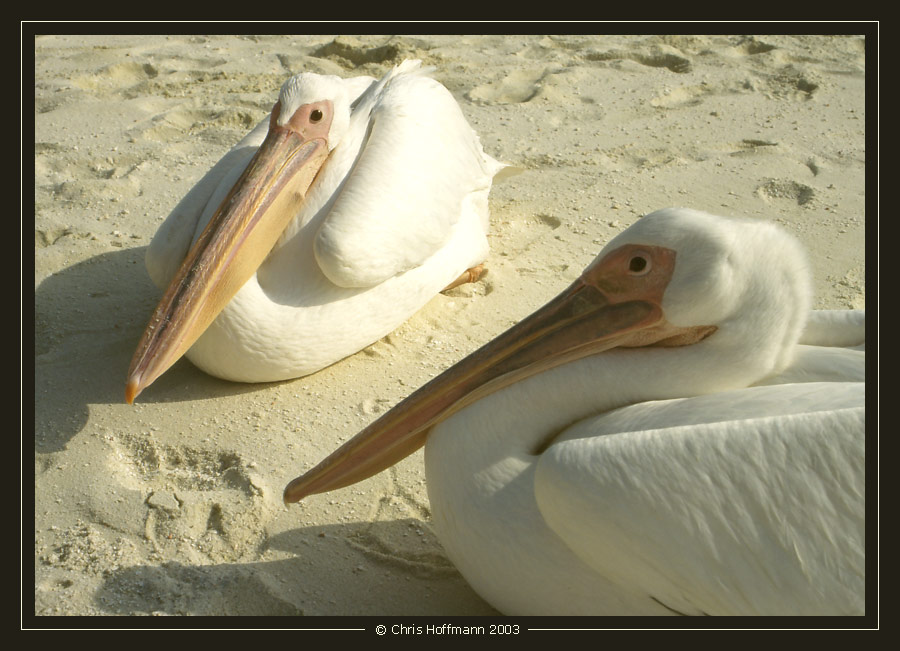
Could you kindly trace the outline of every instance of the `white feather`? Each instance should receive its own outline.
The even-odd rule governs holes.
[[[616,349],[563,365],[513,384],[470,405],[433,428],[425,447],[426,475],[435,528],[449,557],[478,593],[506,614],[863,614],[865,610],[865,352],[800,344],[798,340],[860,343],[845,332],[829,337],[817,333],[828,329],[864,331],[864,315],[809,314],[811,284],[806,260],[794,239],[766,222],[730,220],[680,208],[649,214],[608,244],[595,263],[627,241],[676,249],[675,270],[663,300],[666,319],[685,325],[716,325],[718,331],[696,344],[681,347]]]
[[[425,74],[418,61],[405,61],[377,81],[368,76],[349,79],[305,73],[290,78],[281,88],[279,121],[285,122],[301,104],[328,99],[333,102],[334,115],[329,136],[330,155],[309,190],[304,204],[255,275],[241,289],[186,354],[193,363],[210,374],[235,381],[272,381],[307,375],[360,350],[392,331],[466,270],[483,262],[487,256],[488,196],[493,175],[504,166],[487,156],[449,91]],[[146,264],[152,279],[161,289],[167,285],[187,252],[266,136],[269,121],[267,117],[201,179],[161,226],[148,249]]]

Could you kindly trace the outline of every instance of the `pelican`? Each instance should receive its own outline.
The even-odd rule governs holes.
[[[422,387],[284,490],[286,503],[345,486],[378,472],[425,443],[425,470],[434,526],[447,554],[474,589],[500,611],[509,614],[625,614],[634,615],[865,614],[864,311],[811,311],[811,282],[806,256],[797,241],[770,222],[720,217],[689,209],[666,209],[647,215],[615,237],[572,285],[548,304]]]
[[[427,74],[418,61],[404,61],[379,80],[301,73],[285,81],[271,114],[228,152],[178,204],[153,238],[145,262],[152,281],[165,292],[137,348],[128,373],[125,396],[128,403],[184,354],[208,374],[234,381],[259,382],[289,379],[315,372],[359,350],[391,332],[441,290],[478,278],[488,251],[488,195],[494,175],[506,166],[487,156],[450,92]]]

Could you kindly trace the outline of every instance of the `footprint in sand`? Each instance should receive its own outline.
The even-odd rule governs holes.
[[[658,44],[647,47],[627,50],[613,49],[602,51],[590,51],[585,58],[590,61],[605,61],[628,60],[650,67],[665,68],[675,73],[683,74],[691,71],[693,67],[691,59],[675,47],[663,44]]]
[[[702,103],[703,97],[712,94],[713,90],[709,86],[696,85],[691,86],[683,86],[672,89],[668,89],[658,96],[650,100],[650,104],[655,107],[665,109],[696,105]]]
[[[765,42],[755,37],[750,36],[745,38],[732,48],[722,50],[722,55],[743,56],[750,56],[767,53],[777,49],[776,46]]]
[[[812,202],[815,197],[815,192],[813,188],[804,184],[788,179],[769,179],[756,189],[756,194],[766,202],[781,200],[793,201],[800,205],[806,206]]]
[[[504,240],[504,251],[499,255],[515,260],[527,251],[539,241],[557,229],[562,225],[562,221],[556,216],[544,213],[531,214],[527,212],[527,208],[522,208],[518,215],[527,215],[510,219],[500,219],[493,226],[495,236]]]
[[[313,51],[311,56],[333,60],[345,68],[352,68],[370,63],[382,63],[399,62],[403,53],[400,46],[395,43],[389,43],[379,46],[369,47],[360,41],[350,37],[341,37]]]
[[[527,102],[537,95],[541,87],[540,83],[548,73],[545,68],[526,68],[514,70],[503,78],[499,80],[480,85],[470,90],[467,94],[467,98],[474,102],[484,104],[510,104]]]
[[[142,123],[129,131],[127,135],[162,142],[175,142],[196,134],[210,141],[227,145],[233,145],[236,138],[255,126],[265,115],[264,111],[255,112],[249,109],[229,107],[220,110],[197,108],[189,106],[180,106],[153,117],[148,123]]]
[[[740,92],[757,92],[773,98],[785,98],[797,101],[807,101],[813,98],[823,84],[816,73],[789,63],[773,72],[753,72],[742,82]]]
[[[144,536],[161,552],[168,550],[217,561],[232,561],[254,556],[265,538],[265,510],[263,483],[235,452],[200,449],[182,445],[173,446],[156,443],[149,434],[114,437],[108,463],[113,475],[124,488],[138,491],[145,497]]]
[[[371,559],[379,563],[404,569],[422,578],[433,578],[456,575],[457,571],[445,555],[438,539],[430,525],[430,513],[427,506],[419,501],[395,479],[392,491],[382,496],[372,512],[360,529],[346,539],[348,543]],[[385,525],[403,523],[402,527]]]
[[[71,81],[72,85],[83,90],[91,91],[104,90],[119,90],[131,87],[158,76],[158,70],[150,63],[127,62],[108,66],[95,73],[73,77]]]
[[[813,73],[793,66],[786,66],[775,75],[770,81],[770,86],[775,93],[790,96],[800,100],[810,100],[822,84]]]

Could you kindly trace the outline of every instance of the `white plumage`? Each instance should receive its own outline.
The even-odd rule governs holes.
[[[405,61],[377,81],[370,77],[345,78],[305,73],[292,77],[282,87],[272,127],[287,128],[305,108],[327,100],[334,108],[327,140],[328,154],[304,200],[263,262],[186,353],[193,363],[210,374],[236,381],[275,381],[312,373],[357,351],[389,333],[464,272],[484,261],[488,252],[488,195],[494,175],[505,166],[488,157],[451,94],[414,61]],[[145,259],[152,279],[161,289],[171,283],[188,251],[241,176],[271,130],[268,116],[217,163],[177,206],[155,235]]]
[[[811,286],[805,255],[795,240],[770,223],[723,218],[687,209],[669,209],[648,215],[611,241],[577,282],[552,303],[424,387],[285,490],[289,501],[347,483],[339,474],[365,451],[365,464],[383,448],[426,435],[425,465],[434,526],[448,555],[478,593],[506,614],[865,614],[865,365],[863,312],[810,312]],[[598,312],[628,311],[618,318],[623,331],[638,324],[616,347],[601,352],[571,348],[594,337],[581,324],[592,300],[602,305]],[[632,308],[658,305],[662,317],[632,316]],[[507,377],[490,375],[499,358],[513,370]],[[544,360],[564,350],[561,364],[549,369]],[[456,388],[478,394],[472,405]],[[471,376],[484,371],[488,389]],[[452,405],[438,396],[453,394]],[[514,351],[505,359],[496,349]]]

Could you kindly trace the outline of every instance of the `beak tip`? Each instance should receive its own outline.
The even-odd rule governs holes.
[[[142,390],[137,379],[133,377],[128,380],[126,384],[125,393],[125,399],[128,404],[132,404],[137,396]]]
[[[284,490],[283,495],[283,501],[286,506],[299,502],[312,493],[304,489],[299,485],[298,478],[291,481]]]

